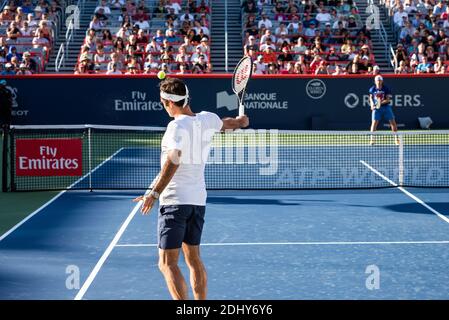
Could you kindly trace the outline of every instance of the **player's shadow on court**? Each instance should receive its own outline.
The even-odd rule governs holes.
[[[409,203],[384,206],[386,209],[397,212],[406,213],[429,214],[435,214],[420,204],[415,202],[415,203],[411,202]],[[444,215],[448,216],[449,202],[433,202],[429,203],[425,203],[437,211]]]
[[[300,205],[305,202],[335,202],[332,200],[313,200],[291,199],[285,199],[281,200],[273,199],[266,199],[248,198],[224,197],[212,196],[207,198],[207,204],[223,204],[246,205],[268,205],[291,206],[296,206]]]

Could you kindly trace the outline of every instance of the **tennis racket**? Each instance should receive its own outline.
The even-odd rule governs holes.
[[[244,97],[247,85],[252,73],[253,66],[252,65],[252,61],[250,57],[246,56],[241,59],[237,65],[235,69],[233,74],[232,85],[233,92],[237,95],[239,104],[239,116],[243,116],[245,113],[245,108],[243,102]]]
[[[374,105],[374,106],[376,109],[380,109],[381,105],[382,107],[382,103],[384,96],[382,95],[377,95],[376,97],[376,101]]]

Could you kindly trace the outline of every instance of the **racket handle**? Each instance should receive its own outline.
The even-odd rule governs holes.
[[[245,115],[245,107],[243,103],[240,103],[239,106],[239,116],[241,116]]]

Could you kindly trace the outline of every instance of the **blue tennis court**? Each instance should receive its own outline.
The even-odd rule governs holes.
[[[363,190],[209,190],[205,229],[202,241],[202,255],[209,275],[209,299],[449,299],[449,276],[446,265],[449,255],[449,189],[410,188],[397,185],[418,184],[447,185],[449,170],[448,165],[449,143],[409,143],[399,148],[391,143],[391,136],[374,147],[351,137],[352,144],[327,138],[318,145],[315,141],[301,141],[301,145],[283,145],[276,148],[278,162],[269,162],[271,150],[252,152],[251,145],[245,149],[244,167],[236,167],[235,154],[229,157],[235,164],[226,163],[227,146],[212,151],[212,160],[205,171],[207,184],[226,189],[278,188],[302,188],[388,186],[392,188]],[[148,216],[141,216],[136,205],[131,200],[142,193],[138,191],[85,191],[69,190],[61,193],[0,238],[0,299],[171,299],[158,268],[158,252],[156,242],[156,209]],[[80,179],[71,185],[71,189],[88,188],[93,184],[98,188],[148,186],[159,169],[159,150],[155,147],[113,147]],[[189,271],[182,260],[181,267],[187,279]],[[274,163],[276,175],[268,174]]]
[[[443,216],[438,216],[397,189],[358,191],[250,191],[210,191],[203,242],[202,254],[209,273],[209,299],[447,299],[449,295],[446,263],[449,258],[449,221],[446,217],[449,209],[448,190],[418,189],[409,191]],[[156,210],[149,216],[140,216],[131,200],[137,193],[72,191],[64,193],[0,241],[0,299],[73,299],[77,296],[84,299],[170,299],[164,281],[157,267],[156,228]],[[368,290],[366,283],[373,265],[379,270],[379,289]],[[79,270],[79,287],[72,277],[74,270]],[[188,272],[185,264],[181,263],[183,272]]]

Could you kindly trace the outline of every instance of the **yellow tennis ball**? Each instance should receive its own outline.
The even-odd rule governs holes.
[[[163,71],[159,71],[157,74],[158,79],[162,80],[165,79],[166,75],[167,74]]]

